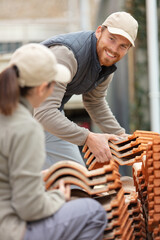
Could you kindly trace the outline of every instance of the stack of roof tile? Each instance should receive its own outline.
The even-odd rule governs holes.
[[[126,202],[125,198],[125,194],[123,188],[121,188],[117,191],[112,191],[106,194],[100,194],[92,196],[95,200],[96,200],[103,206],[107,213],[108,223],[108,224],[104,232],[104,236],[103,240],[118,240],[122,239],[127,240],[134,240],[135,238],[133,234],[133,229],[132,224],[133,220],[130,217],[130,213],[129,215],[128,208],[129,204]],[[72,189],[72,199],[84,197],[92,197],[82,190],[78,189]]]
[[[145,173],[146,179],[145,177],[145,182],[147,186],[147,193],[148,213],[148,228],[151,233],[153,231],[155,236],[153,238],[157,240],[160,239],[160,228],[157,227],[160,225],[160,137],[157,137],[153,139],[152,144],[149,145],[146,157]]]
[[[62,177],[65,183],[74,184],[82,189],[72,189],[72,198],[83,197],[91,197],[100,202],[106,211],[107,216],[108,220],[108,224],[104,234],[104,239],[127,240],[134,240],[133,231],[132,224],[132,220],[128,211],[128,203],[125,202],[125,198],[124,191],[122,187],[122,183],[120,179],[120,175],[118,171],[117,166],[113,161],[109,164],[105,165],[101,168],[89,171],[83,166],[75,162],[69,161],[62,161],[53,165],[46,174],[44,178],[46,189],[48,191],[52,189],[57,189],[60,180]]]
[[[152,141],[148,143],[148,146],[146,154],[146,158],[144,158],[142,162],[138,164],[136,162],[133,166],[133,174],[134,182],[142,204],[144,216],[146,221],[146,228],[148,239],[153,239],[157,240],[160,239],[160,227],[159,229],[160,223],[160,136],[153,136]]]
[[[160,143],[159,141],[160,135],[157,133],[149,131],[135,131],[134,133],[126,138],[121,139],[121,138],[117,141],[110,141],[109,144],[112,154],[113,158],[112,159],[117,165],[117,169],[119,165],[131,165],[133,170],[133,177],[135,188],[135,190],[132,190],[129,194],[124,185],[126,201],[128,202],[128,199],[132,199],[132,202],[137,205],[136,212],[137,216],[131,214],[130,207],[133,204],[129,203],[128,212],[130,212],[130,216],[132,219],[133,236],[137,239],[153,239],[157,240],[160,239],[160,228],[159,230],[160,222],[160,178]],[[88,165],[88,169],[96,169],[100,166],[104,166],[104,162],[103,164],[96,163],[96,159],[85,145],[82,152],[85,152],[84,158],[87,158],[86,164]]]
[[[109,144],[113,157],[109,164],[101,163],[97,163],[95,158],[86,145],[83,147],[84,156],[87,160],[86,163],[88,169],[72,161],[62,161],[55,164],[48,171],[44,178],[47,191],[58,188],[60,179],[63,178],[64,182],[75,185],[82,189],[72,189],[71,192],[72,198],[91,197],[100,202],[106,211],[107,212],[108,224],[104,234],[104,240],[153,240],[151,239],[160,240],[160,158],[160,136],[158,133],[146,131],[137,131],[125,138],[121,138],[117,141],[110,141]],[[129,177],[121,177],[119,173],[119,165],[131,165],[133,170],[133,178]]]
[[[67,185],[67,183],[75,185],[85,190],[88,194],[92,196],[93,195],[111,191],[112,190],[120,189],[121,187],[120,175],[118,171],[117,171],[113,162],[110,164],[106,165],[99,169],[91,171],[89,171],[83,166],[75,162],[69,161],[60,161],[52,166],[47,173],[44,178],[46,189],[47,190],[55,189],[58,188],[60,179],[63,178],[64,181]]]
[[[137,194],[138,192],[138,197],[141,202],[143,214],[145,221],[145,227],[147,235],[148,236],[149,236],[147,219],[148,214],[147,211],[147,186],[145,182],[145,178],[144,171],[141,170],[144,169],[144,165],[145,159],[143,159],[143,162],[139,163],[135,163],[132,168],[133,170],[133,174],[134,184],[136,188]]]
[[[110,194],[103,197],[96,198],[103,206],[105,209],[107,213],[108,223],[107,227],[105,230],[104,235],[104,239],[113,239],[119,240],[117,239],[126,240],[130,240],[134,239],[133,234],[133,228],[131,227],[132,223],[132,219],[129,218],[128,208],[128,204],[125,201],[124,191],[122,187],[118,193],[116,193]]]
[[[116,141],[112,140],[109,141],[109,144],[113,159],[119,165],[133,165],[133,163],[142,161],[142,158],[146,153],[148,142],[152,141],[152,140],[154,136],[158,136],[158,133],[147,131],[137,131],[125,138],[120,138],[120,139]],[[84,154],[84,158],[87,159],[86,164],[87,165],[89,170],[95,169],[100,167],[104,165],[104,163],[97,163],[95,158],[86,145],[85,145],[83,149]]]
[[[125,194],[125,201],[128,205],[128,209],[129,217],[132,221],[132,225],[131,226],[133,231],[132,234],[135,238],[135,239],[139,239],[146,240],[146,236],[145,221],[143,214],[142,205],[141,207],[141,202],[138,198],[138,194],[136,191],[136,187],[135,189],[133,178],[128,176],[122,176],[121,179],[122,184]]]

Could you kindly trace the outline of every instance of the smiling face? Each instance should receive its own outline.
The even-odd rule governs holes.
[[[103,30],[102,26],[99,26],[96,31],[97,45],[97,53],[100,64],[104,66],[110,66],[114,64],[124,57],[128,51],[131,46],[131,44],[128,39],[120,35],[115,34],[111,34],[106,27]]]

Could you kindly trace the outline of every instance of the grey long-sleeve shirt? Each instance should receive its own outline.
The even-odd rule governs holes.
[[[17,110],[10,116],[5,116],[0,113],[0,188],[0,240],[22,240],[25,230],[27,221],[39,220],[52,215],[65,203],[64,195],[58,190],[45,191],[44,184],[40,172],[45,160],[44,133],[41,125],[35,120],[27,109],[29,105],[26,102],[25,106],[19,103]]]
[[[88,129],[81,127],[76,124],[63,115],[58,109],[61,105],[61,102],[65,93],[67,85],[63,84],[56,84],[53,93],[39,108],[35,109],[35,116],[42,124],[45,130],[51,133],[56,136],[72,143],[79,145],[79,146],[84,144],[86,140],[89,133]],[[88,93],[83,94],[82,98],[83,100],[84,106],[87,111],[92,119],[100,128],[104,133],[110,133],[119,135],[125,133],[125,131],[119,124],[113,115],[110,109],[106,100],[107,89],[113,77],[112,73],[104,82],[99,85],[93,90]],[[74,56],[73,52],[66,47],[57,45],[58,46],[51,47],[51,51],[55,54],[59,63],[63,64],[68,67],[71,72],[71,81],[76,74],[77,68],[77,62]]]

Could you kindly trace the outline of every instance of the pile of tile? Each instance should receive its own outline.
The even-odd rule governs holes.
[[[136,131],[132,134],[125,138],[121,138],[116,141],[112,141],[114,140],[109,141],[109,144],[113,158],[114,161],[119,165],[133,165],[133,163],[137,162],[141,162],[143,157],[146,153],[148,143],[152,140],[154,136],[158,136],[158,133],[147,131]],[[86,145],[85,145],[83,149],[84,154],[84,158],[87,159],[86,164],[87,165],[89,170],[95,169],[100,167],[104,165],[105,164],[97,163],[95,158]]]
[[[146,226],[147,232],[151,239],[159,240],[160,238],[160,136],[158,137],[159,136],[152,138],[152,142],[148,143],[148,148],[146,154],[146,159],[143,159],[142,163],[138,165],[139,164],[134,164],[133,167],[133,176],[136,188],[143,207],[143,210],[146,221]]]
[[[85,197],[91,197],[100,202],[106,211],[107,216],[108,220],[108,224],[104,234],[104,239],[117,240],[121,239],[124,240],[134,240],[132,224],[132,219],[130,219],[130,214],[128,210],[129,203],[125,200],[125,193],[122,187],[122,182],[116,165],[112,160],[109,165],[105,165],[101,168],[89,171],[83,166],[75,162],[69,161],[60,161],[52,166],[49,170],[45,175],[44,178],[46,189],[47,191],[58,188],[60,179],[64,178],[63,179],[66,184],[68,183],[81,188],[82,189],[72,189],[72,199],[76,198]]]
[[[107,213],[108,223],[107,227],[105,230],[104,235],[104,239],[116,239],[116,240],[120,239],[125,240],[129,240],[134,239],[133,232],[133,230],[131,226],[132,224],[128,210],[128,203],[126,203],[123,189],[122,187],[118,193],[109,194],[103,197],[101,197],[94,198],[99,201],[105,209]]]
[[[128,209],[129,217],[132,222],[132,224],[131,226],[133,231],[132,232],[132,237],[133,235],[135,239],[147,239],[146,236],[147,236],[146,231],[145,224],[145,220],[143,215],[143,211],[142,207],[141,202],[138,198],[138,194],[136,191],[136,187],[135,189],[133,178],[128,176],[124,176],[122,177],[121,178],[122,184],[125,194],[125,201],[128,205]]]
[[[158,139],[158,137],[153,139],[152,143],[148,149],[146,157],[145,177],[145,181],[147,186],[147,190],[148,212],[148,227],[150,231],[152,231],[156,228],[159,223],[160,225],[160,136]],[[160,230],[159,228],[158,234],[160,240]]]
[[[136,210],[137,218],[134,214],[130,214],[132,221],[133,236],[137,239],[160,240],[160,178],[160,134],[154,132],[146,131],[135,131],[134,133],[126,138],[120,139],[117,141],[110,141],[109,144],[113,156],[112,160],[117,163],[117,167],[120,165],[131,165],[133,170],[133,177],[135,189],[130,192],[126,191],[125,193],[126,201],[128,202],[127,198],[131,199],[137,205]],[[83,151],[85,153],[83,157],[87,159],[86,164],[90,170],[96,169],[105,164],[96,163],[96,159],[86,146],[84,146]],[[129,207],[127,212],[130,212]],[[122,187],[125,189],[125,186]],[[131,206],[131,203],[128,204]]]
[[[142,171],[142,165],[144,170],[144,165],[145,159],[143,159],[143,162],[139,163],[137,163],[133,164],[132,168],[133,170],[133,174],[134,184],[136,188],[137,194],[138,192],[138,197],[141,202],[143,214],[145,221],[145,225],[146,233],[148,238],[147,239],[152,239],[150,235],[150,238],[149,237],[150,234],[148,230],[147,217],[148,216],[147,209],[147,186],[145,182],[145,176]]]
[[[114,162],[110,164],[106,165],[99,169],[91,171],[89,171],[83,166],[75,162],[69,161],[60,161],[52,166],[47,173],[44,178],[46,189],[47,190],[55,189],[58,188],[60,179],[63,178],[63,179],[66,184],[70,184],[75,185],[85,190],[90,196],[106,192],[110,192],[112,190],[120,189],[121,187],[120,175],[118,171],[116,170]]]
[[[80,189],[72,189],[71,194],[72,198],[90,197],[100,202],[106,211],[108,223],[104,233],[104,240],[160,240],[160,158],[160,134],[148,131],[136,131],[132,134],[125,138],[121,138],[117,141],[110,141],[109,144],[113,157],[109,164],[96,162],[95,158],[86,145],[83,147],[84,156],[88,169],[72,161],[62,161],[53,165],[46,174],[44,178],[46,189],[47,191],[58,188],[60,179],[63,178],[64,182],[76,186]],[[133,170],[133,177],[121,177],[119,173],[119,165],[131,165]]]

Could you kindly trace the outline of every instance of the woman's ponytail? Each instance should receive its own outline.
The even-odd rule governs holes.
[[[17,79],[18,75],[18,70],[16,66],[11,66],[0,73],[0,112],[5,115],[11,115],[16,108],[18,104],[19,100],[19,87]]]

